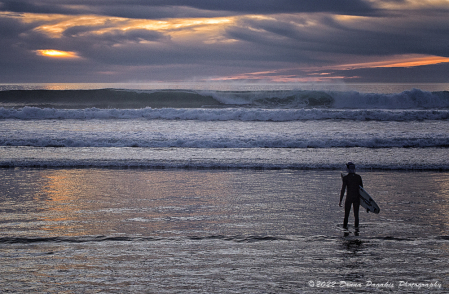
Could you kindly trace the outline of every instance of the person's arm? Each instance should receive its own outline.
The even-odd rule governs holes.
[[[341,190],[340,197],[339,206],[342,207],[342,202],[346,188],[347,185],[343,177],[342,181],[343,181]]]

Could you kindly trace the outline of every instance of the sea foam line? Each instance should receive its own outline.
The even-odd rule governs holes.
[[[0,163],[0,168],[99,168],[152,169],[167,169],[228,170],[237,169],[260,170],[281,170],[285,169],[294,170],[342,170],[342,163],[284,163],[262,162],[243,162],[237,163],[214,161],[163,161],[127,160],[123,161],[107,160],[99,160],[95,161],[89,160],[34,160],[12,161],[2,160]],[[444,163],[434,164],[421,164],[415,163],[403,164],[399,163],[377,164],[358,164],[358,171],[388,170],[407,171],[449,171],[449,164]]]

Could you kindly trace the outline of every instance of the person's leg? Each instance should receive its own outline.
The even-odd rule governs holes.
[[[357,201],[353,203],[353,210],[355,221],[355,227],[358,228],[359,226],[359,211],[360,203]]]
[[[350,214],[351,206],[352,203],[348,201],[346,201],[345,204],[345,213],[343,227],[346,228],[347,228],[349,215]]]

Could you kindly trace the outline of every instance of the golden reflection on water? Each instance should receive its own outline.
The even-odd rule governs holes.
[[[3,191],[7,191],[3,199],[4,213],[0,215],[0,227],[6,235],[71,236],[96,235],[107,236],[119,234],[153,236],[204,235],[287,234],[331,234],[342,220],[343,212],[337,208],[337,196],[341,183],[339,172],[327,171],[228,171],[108,169],[22,169],[16,170],[3,170]],[[363,234],[390,235],[430,234],[436,236],[446,235],[449,230],[449,174],[434,172],[360,172],[367,190],[381,207],[381,213],[377,215],[361,213]]]
[[[47,170],[43,174],[45,184],[38,194],[45,195],[45,213],[41,214],[41,221],[45,224],[41,229],[51,232],[57,235],[73,236],[80,235],[99,235],[119,233],[131,233],[136,231],[148,231],[175,230],[177,226],[183,225],[182,220],[187,221],[204,219],[212,210],[202,211],[202,207],[222,206],[227,197],[223,197],[227,192],[228,173],[219,172],[183,171],[100,170],[80,169],[68,170]]]
[[[440,201],[437,202],[437,208],[438,208],[437,212],[445,226],[445,232],[449,232],[449,212],[447,208],[448,208],[449,202],[449,175],[446,173],[441,173],[440,176],[434,179],[434,183],[436,187],[439,187],[435,196],[439,198]]]

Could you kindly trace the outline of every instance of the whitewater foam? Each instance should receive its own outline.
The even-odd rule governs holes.
[[[404,148],[417,147],[427,148],[432,147],[449,147],[449,121],[424,121],[417,124],[413,122],[346,121],[328,120],[291,121],[284,122],[244,121],[153,120],[139,118],[130,120],[121,119],[99,120],[4,120],[0,134],[0,146],[73,147],[140,147],[155,148],[172,147],[195,148],[317,148],[350,147],[385,148],[400,147]]]
[[[337,108],[348,108],[371,109],[443,109],[449,107],[449,92],[430,92],[417,89],[412,89],[412,90],[399,93],[390,94],[370,93],[348,92],[333,92],[332,95],[335,100],[334,107]]]
[[[340,120],[367,121],[371,120],[378,121],[410,121],[433,120],[445,120],[449,119],[449,110],[400,110],[366,109],[355,110],[349,109],[273,109],[251,108],[187,108],[183,109],[175,108],[163,108],[119,109],[101,109],[97,108],[75,109],[63,109],[31,107],[26,107],[15,109],[0,107],[0,119],[40,120],[55,119],[135,119],[139,118],[150,119],[179,120],[224,121],[230,120],[245,121],[271,121],[275,122],[290,121],[313,120],[327,120],[331,119]]]

